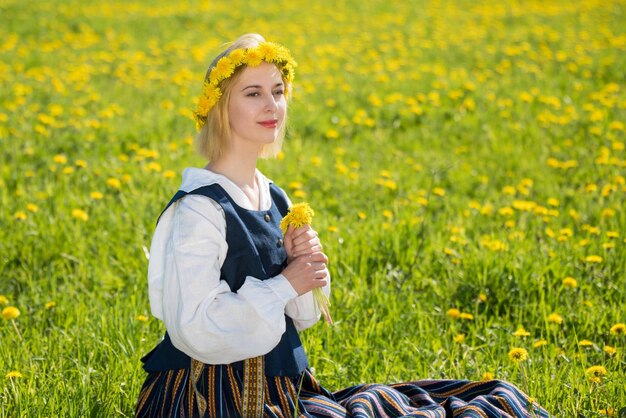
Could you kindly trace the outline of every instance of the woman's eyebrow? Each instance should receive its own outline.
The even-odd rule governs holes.
[[[262,86],[260,85],[249,85],[245,87],[240,91],[245,91],[246,89],[255,88],[262,88]],[[282,82],[278,82],[280,83],[276,83],[273,88],[280,87],[281,87],[285,84]]]

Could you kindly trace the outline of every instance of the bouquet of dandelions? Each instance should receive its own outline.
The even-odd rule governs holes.
[[[314,214],[313,209],[306,203],[298,203],[290,207],[286,216],[281,221],[280,226],[284,235],[290,225],[296,228],[306,225],[311,224]],[[332,325],[332,320],[329,308],[330,302],[327,296],[320,287],[312,289],[312,291],[316,308],[324,317],[327,323]]]

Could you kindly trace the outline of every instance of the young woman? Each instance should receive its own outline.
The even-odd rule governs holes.
[[[316,231],[307,226],[289,229],[283,237],[279,224],[291,204],[285,193],[256,169],[257,158],[274,156],[280,148],[284,135],[287,106],[295,63],[286,48],[253,34],[242,36],[214,60],[209,68],[196,114],[199,131],[196,145],[209,162],[204,168],[189,168],[184,171],[182,185],[160,217],[153,238],[148,272],[151,312],[164,322],[167,331],[164,338],[143,360],[148,375],[135,408],[137,417],[341,417],[462,416],[549,416],[515,387],[504,382],[420,381],[390,385],[361,385],[330,393],[321,386],[309,372],[307,359],[297,331],[310,327],[320,319],[311,290],[320,288],[329,295],[330,281],[326,258]]]

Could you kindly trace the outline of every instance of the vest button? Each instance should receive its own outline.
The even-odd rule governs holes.
[[[264,218],[266,222],[270,222],[270,218],[271,219],[269,214],[266,214],[264,217]]]
[[[283,246],[283,239],[279,239],[277,242],[277,245],[279,248]]]

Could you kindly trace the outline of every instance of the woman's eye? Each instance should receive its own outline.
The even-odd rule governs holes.
[[[246,95],[249,97],[255,97],[259,96],[259,93],[257,92],[252,92]]]
[[[276,95],[282,95],[284,94],[284,90],[280,89],[282,90],[278,90],[273,93]]]

